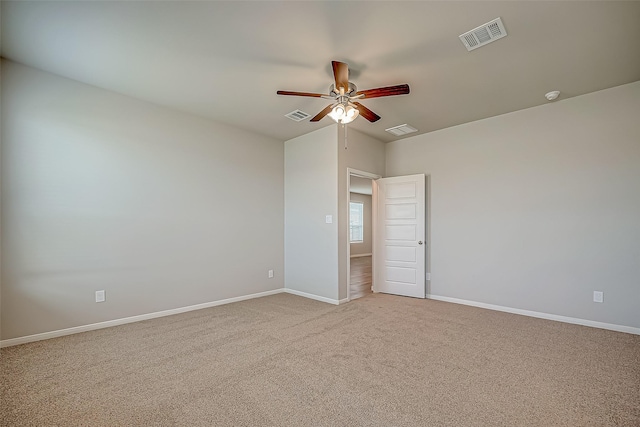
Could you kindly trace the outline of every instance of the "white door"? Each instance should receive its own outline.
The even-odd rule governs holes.
[[[425,276],[426,244],[425,221],[425,174],[414,175],[377,179],[374,188],[374,202],[376,217],[374,221],[375,227],[374,256],[374,291],[399,295],[422,298],[426,298]]]

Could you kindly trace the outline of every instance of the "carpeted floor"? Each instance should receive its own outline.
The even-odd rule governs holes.
[[[561,323],[435,301],[373,294],[338,307],[286,294],[277,295],[158,319],[2,349],[1,354],[1,426],[473,426],[640,426],[640,336]]]

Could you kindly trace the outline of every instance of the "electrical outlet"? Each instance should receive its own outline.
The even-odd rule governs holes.
[[[431,276],[430,273],[426,273],[426,279],[427,281],[431,280]]]
[[[268,278],[273,278],[274,276],[274,271],[272,270],[268,270]]]
[[[601,291],[594,291],[593,294],[593,301],[599,303],[603,303],[603,292]]]
[[[325,218],[325,222],[326,224],[330,224],[333,223],[333,219],[332,215],[326,215]]]
[[[105,292],[104,290],[100,290],[95,292],[95,301],[96,303],[103,302],[106,300]]]

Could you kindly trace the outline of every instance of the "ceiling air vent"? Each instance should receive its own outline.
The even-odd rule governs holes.
[[[311,115],[299,110],[295,110],[285,115],[285,117],[286,117],[297,122],[307,119]]]
[[[386,129],[385,130],[390,133],[396,136],[402,136],[410,133],[417,132],[417,129],[414,128],[406,124],[402,124],[402,125],[397,126]]]
[[[470,51],[480,47],[506,36],[507,34],[500,17],[495,19],[472,30],[459,36],[460,39],[469,52]]]

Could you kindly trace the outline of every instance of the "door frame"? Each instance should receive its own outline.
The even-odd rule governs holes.
[[[352,176],[363,178],[372,179],[372,220],[370,225],[372,234],[372,272],[373,274],[374,244],[376,235],[375,234],[376,215],[373,203],[374,195],[376,193],[375,180],[383,177],[379,175],[372,173],[351,168],[347,168],[347,207],[346,205],[347,213],[347,218],[349,218],[350,185]],[[351,301],[350,290],[351,283],[350,274],[350,245],[349,221],[347,221],[347,249],[346,253],[347,261],[346,259],[347,273],[347,302]],[[376,288],[372,273],[372,289]]]

